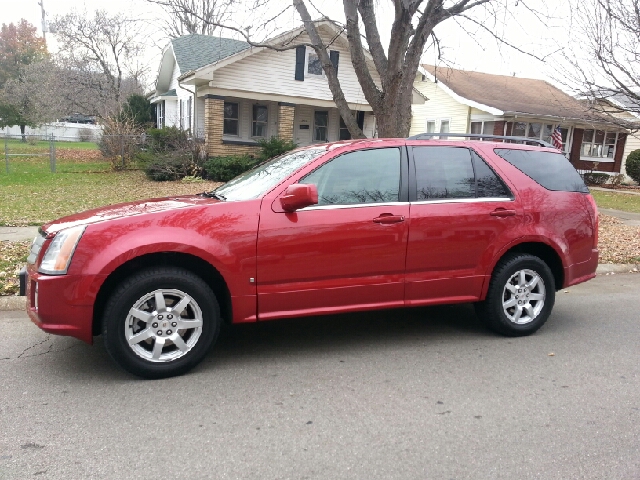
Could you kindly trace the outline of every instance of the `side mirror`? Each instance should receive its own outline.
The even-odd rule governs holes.
[[[279,200],[282,208],[286,212],[293,212],[299,209],[318,203],[318,193],[316,185],[312,184],[294,184],[289,186]]]

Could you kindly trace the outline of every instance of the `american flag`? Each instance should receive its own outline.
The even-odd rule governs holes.
[[[558,126],[553,132],[551,136],[552,144],[553,142],[554,147],[561,151],[563,150],[562,145],[562,136],[560,127]]]

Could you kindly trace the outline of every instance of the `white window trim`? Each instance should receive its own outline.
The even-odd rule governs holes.
[[[257,103],[251,105],[251,118],[250,133],[250,137],[256,139],[262,139],[269,138],[269,105]],[[265,136],[255,136],[253,135],[255,119],[254,118],[254,107],[262,107],[266,108],[267,112],[267,122],[259,122],[265,124]]]
[[[471,124],[474,123],[481,123],[481,131],[480,135],[485,135],[490,136],[494,135],[494,130],[490,133],[484,133],[484,129],[485,123],[486,123],[490,122],[494,124],[494,128],[495,130],[495,126],[496,120],[477,120],[471,119],[469,122],[468,132],[466,133],[472,134],[471,129]]]
[[[313,113],[313,119],[312,130],[311,135],[312,143],[328,143],[329,141],[329,121],[330,117],[329,110],[314,110]],[[326,139],[324,140],[319,140],[315,138],[315,116],[316,112],[326,112],[327,114],[327,124],[325,128],[326,128]]]
[[[224,104],[223,107],[223,138],[237,139],[241,137],[241,129],[242,107],[242,102],[238,101],[225,101],[222,103],[234,103],[238,105],[238,116],[237,120],[238,124],[238,133],[234,134],[224,133],[224,119],[225,121]]]
[[[321,65],[321,74],[315,74],[311,73],[308,71],[309,63],[309,59],[310,55],[314,54],[315,56],[316,52],[311,48],[307,48],[305,54],[306,52],[305,63],[305,79],[307,75],[310,75],[312,79],[313,78],[325,78],[325,74],[324,70]],[[320,62],[320,57],[319,60]]]
[[[585,161],[601,163],[614,163],[617,150],[617,145],[619,137],[620,132],[614,132],[605,130],[601,130],[605,132],[605,140],[608,133],[615,133],[616,137],[615,138],[613,154],[612,158],[606,157],[596,157],[586,156],[582,155],[582,146],[584,142],[582,140],[580,143],[580,160]],[[589,130],[593,130],[594,132],[593,139],[595,139],[595,131],[600,129],[594,128],[586,128],[583,132],[583,139],[584,141],[584,131]],[[591,140],[591,145],[593,145],[595,141]],[[603,147],[605,145],[603,140]]]
[[[426,120],[425,125],[425,132],[428,132],[428,122],[435,122],[435,128],[433,139],[438,139],[441,137],[435,134],[445,133],[440,131],[443,121],[447,121],[449,124],[449,134],[453,133],[451,127],[452,123],[450,117],[444,117],[440,118],[430,118]],[[446,134],[442,136],[447,136]]]

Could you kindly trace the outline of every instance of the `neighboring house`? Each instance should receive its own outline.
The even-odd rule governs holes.
[[[165,51],[153,102],[165,106],[158,109],[159,125],[169,125],[169,118],[183,118],[175,106],[192,99],[191,119],[182,123],[191,125],[195,132],[203,132],[209,155],[254,154],[259,150],[258,140],[275,136],[295,142],[298,146],[350,138],[350,134],[340,116],[319,60],[312,47],[300,46],[282,52],[264,47],[252,47],[241,41],[195,35],[174,39]],[[376,132],[375,119],[362,91],[351,62],[347,38],[343,31],[330,21],[322,20],[315,23],[323,40],[327,44],[331,60],[337,68],[339,80],[346,99],[366,137],[374,137]],[[301,27],[269,40],[274,45],[311,42]],[[369,57],[371,71],[375,82],[380,83],[373,63]],[[209,51],[189,47],[193,42],[208,46]],[[414,101],[424,104],[425,98],[414,91]],[[197,59],[190,56],[198,49]],[[218,49],[215,45],[215,41],[220,42]]]
[[[419,70],[414,87],[429,99],[424,105],[412,105],[412,118],[411,135],[427,132],[458,133],[472,133],[517,136],[535,138],[550,142],[551,133],[559,126],[562,132],[563,150],[576,168],[583,170],[594,169],[605,172],[620,172],[627,139],[627,129],[617,126],[605,116],[594,112],[579,101],[544,81],[422,65]]]
[[[624,125],[630,129],[627,139],[623,154],[623,160],[621,172],[626,174],[625,165],[627,157],[632,151],[640,149],[640,110],[638,102],[624,95],[619,94],[615,94],[609,96],[605,99],[599,101],[599,109],[621,121]]]
[[[156,121],[158,128],[173,126],[188,130],[199,136],[204,135],[204,100],[198,102],[194,94],[194,87],[179,85],[178,78],[184,73],[195,70],[212,62],[246,49],[249,45],[245,42],[231,39],[194,34],[172,39],[164,49],[156,79],[155,91],[150,100],[156,107]]]

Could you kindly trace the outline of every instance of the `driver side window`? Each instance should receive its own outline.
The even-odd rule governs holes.
[[[318,205],[345,205],[375,203],[397,202],[399,198],[400,172],[400,150],[396,148],[383,148],[346,153],[331,160],[309,174],[298,182],[302,184],[315,184],[318,189]]]

